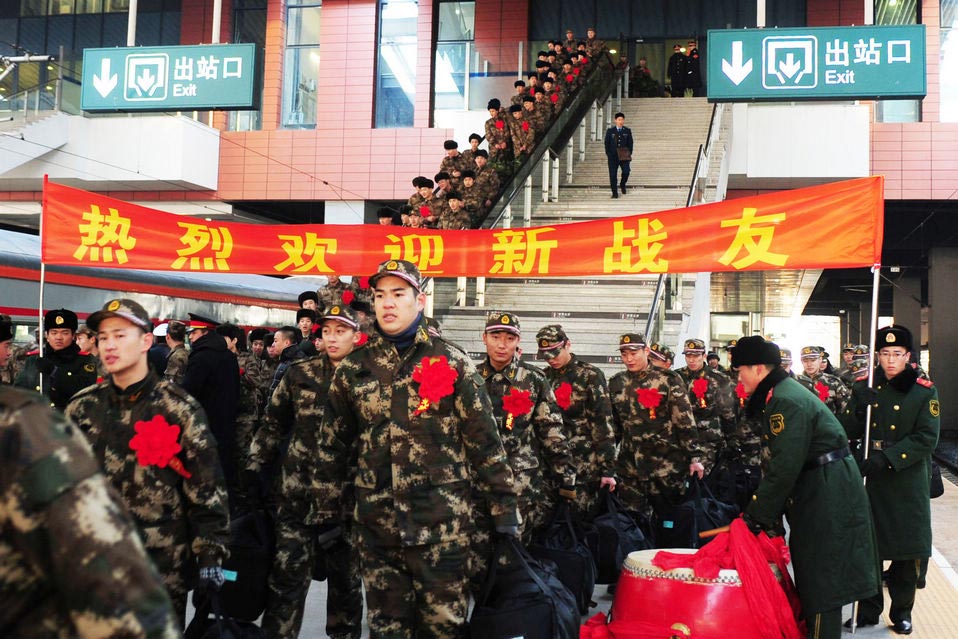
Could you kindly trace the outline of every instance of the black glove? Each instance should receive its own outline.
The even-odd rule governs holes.
[[[868,458],[862,461],[859,466],[860,471],[862,476],[872,476],[886,472],[892,468],[885,453],[879,450],[872,450],[869,455]]]
[[[203,591],[218,591],[225,582],[224,572],[220,566],[209,566],[199,568],[199,576],[197,589]]]
[[[865,420],[866,414],[867,406],[875,404],[878,396],[876,388],[866,386],[859,394],[859,402],[856,407],[855,415],[858,420]]]
[[[241,486],[244,498],[247,503],[245,504],[250,510],[254,510],[261,506],[263,501],[263,494],[261,477],[259,472],[251,470],[243,470],[241,477]]]
[[[36,367],[39,373],[47,375],[52,373],[56,367],[55,363],[51,358],[45,357],[38,357],[36,361]]]
[[[748,528],[750,532],[756,535],[764,531],[764,529],[761,524],[760,524],[749,515],[744,513],[742,516],[744,522]]]
[[[505,537],[509,537],[518,539],[519,536],[518,527],[517,525],[495,525],[495,533],[500,536]]]

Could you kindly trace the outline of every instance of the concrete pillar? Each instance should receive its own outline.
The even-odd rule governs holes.
[[[958,353],[958,306],[954,302],[954,275],[958,270],[958,248],[931,248],[929,259],[929,330],[928,335],[929,357],[929,374],[937,387],[939,396],[945,404],[945,409],[941,413],[941,430],[958,430],[958,408],[948,405],[948,399],[958,397],[958,367],[954,366]]]
[[[895,323],[907,327],[913,334],[916,350],[920,347],[921,323],[921,279],[917,277],[904,277],[895,281],[893,289],[893,314]]]

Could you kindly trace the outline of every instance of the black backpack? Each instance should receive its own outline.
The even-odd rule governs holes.
[[[665,504],[656,509],[656,543],[658,548],[698,548],[712,539],[700,539],[698,533],[728,525],[740,513],[739,508],[734,504],[726,503],[716,499],[704,482],[696,477],[692,478],[690,488],[679,505]]]
[[[580,619],[574,598],[558,577],[555,565],[535,560],[515,537],[498,539],[490,563],[485,582],[469,621],[469,639],[511,639],[517,637],[528,639],[577,639]]]
[[[224,615],[242,621],[255,621],[265,609],[268,595],[268,578],[274,554],[274,540],[272,520],[263,511],[253,511],[234,518],[231,524],[231,540],[229,546],[230,555],[223,563],[223,571],[230,576],[235,575],[235,579],[226,581],[220,589],[219,598]]]
[[[552,561],[557,565],[559,577],[575,598],[580,614],[587,614],[596,580],[595,564],[592,554],[584,540],[587,535],[582,526],[573,522],[568,501],[561,498],[552,520],[538,532],[529,548],[529,552],[535,559]]]
[[[603,487],[599,503],[592,520],[597,533],[594,537],[586,539],[595,562],[596,572],[596,583],[603,584],[617,583],[622,564],[630,552],[654,547],[635,520],[629,515],[616,494]]]
[[[223,616],[219,592],[214,591],[206,594],[202,604],[197,610],[196,614],[184,633],[185,639],[267,639],[265,632],[258,626],[251,622],[239,620]],[[214,617],[208,618],[212,610]]]

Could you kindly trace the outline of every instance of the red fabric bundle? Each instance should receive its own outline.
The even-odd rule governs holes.
[[[829,397],[829,387],[820,381],[815,384],[815,390],[819,398],[822,402],[826,402]]]
[[[344,290],[342,294],[342,300],[344,304],[348,305],[356,298],[353,292],[348,290]]]
[[[570,383],[564,382],[558,386],[555,391],[556,403],[562,410],[566,410],[570,407],[571,403],[572,388]]]

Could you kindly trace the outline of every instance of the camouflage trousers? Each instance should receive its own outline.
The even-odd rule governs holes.
[[[305,604],[318,551],[326,555],[320,559],[327,563],[327,615],[326,634],[335,639],[360,639],[363,605],[358,555],[345,534],[329,553],[315,547],[316,527],[305,525],[288,517],[279,516],[276,527],[276,553],[269,577],[269,593],[262,623],[263,630],[270,639],[295,639],[299,634],[303,619]]]
[[[368,609],[368,622],[371,639],[459,639],[465,636],[467,597],[468,540],[464,538],[425,546],[387,546],[365,542],[360,530],[358,545]]]
[[[186,543],[171,545],[164,547],[146,547],[147,552],[161,577],[165,587],[173,604],[175,618],[178,622],[181,629],[185,626],[185,618],[187,603],[187,597],[189,589],[187,580],[196,576],[188,573],[193,569],[189,547]]]
[[[575,510],[577,515],[583,518],[587,518],[596,508],[598,503],[600,491],[601,477],[597,476],[591,476],[580,470],[577,474],[576,487],[576,498],[574,502]]]
[[[697,426],[698,438],[701,449],[703,453],[701,461],[708,472],[714,466],[719,458],[726,446],[725,437],[719,418],[713,418],[711,419],[698,421]]]

